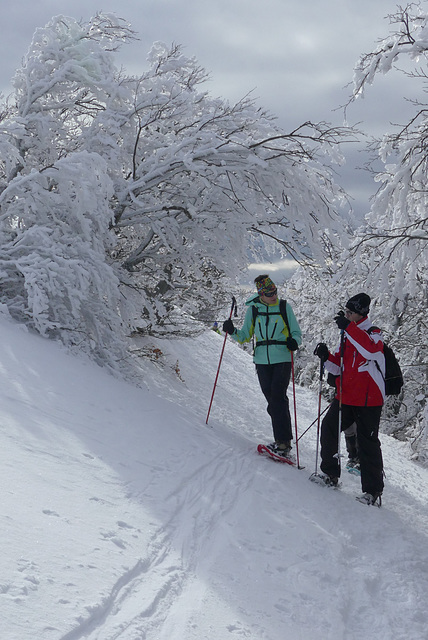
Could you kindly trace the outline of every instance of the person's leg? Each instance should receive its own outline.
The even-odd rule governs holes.
[[[286,443],[292,441],[291,415],[290,415],[288,398],[286,394],[291,374],[291,362],[285,362],[271,365],[257,365],[256,367],[261,389],[268,403],[267,410],[271,418],[273,433],[275,441],[279,443]]]
[[[287,396],[287,391],[291,374],[291,362],[285,362],[272,365],[274,369],[272,381],[270,407],[270,412],[275,441],[283,443],[289,443],[293,440],[291,418],[289,407],[289,400]]]
[[[344,431],[345,437],[346,448],[348,453],[348,461],[354,463],[358,463],[358,451],[356,431],[356,425],[354,422],[351,426]]]
[[[380,442],[378,437],[379,425],[382,407],[354,407],[354,413],[357,425],[357,435],[360,463],[362,491],[374,495],[382,492],[384,487],[383,474],[383,461]]]
[[[321,424],[321,435],[320,439],[321,445],[321,462],[320,467],[321,471],[330,477],[336,478],[340,477],[340,465],[337,457],[338,449],[339,410],[339,401],[334,399],[327,412]],[[351,408],[346,405],[342,405],[342,431],[348,428],[354,421],[352,414]]]

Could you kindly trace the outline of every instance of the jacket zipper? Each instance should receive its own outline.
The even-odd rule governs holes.
[[[269,309],[267,306],[266,317],[266,338],[267,342],[266,347],[267,360],[269,365],[270,365],[269,350],[268,333],[269,313]]]

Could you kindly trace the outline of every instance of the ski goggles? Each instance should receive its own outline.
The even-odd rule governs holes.
[[[275,289],[267,291],[262,293],[263,296],[268,298],[275,297],[277,294],[277,290],[275,287]]]

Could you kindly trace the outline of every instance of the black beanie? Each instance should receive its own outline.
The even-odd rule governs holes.
[[[346,304],[346,308],[353,312],[357,313],[360,315],[365,316],[368,314],[371,300],[370,296],[364,293],[360,293],[350,298]]]

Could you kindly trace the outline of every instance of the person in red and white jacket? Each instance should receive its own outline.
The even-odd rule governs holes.
[[[341,431],[345,431],[355,423],[363,495],[357,499],[368,504],[380,503],[384,486],[383,477],[383,462],[380,442],[378,435],[381,413],[385,398],[385,363],[381,330],[374,328],[369,334],[372,324],[368,317],[371,296],[361,292],[348,300],[345,313],[341,312],[335,317],[336,324],[343,333],[343,340],[334,353],[330,353],[325,343],[318,343],[314,353],[324,361],[326,370],[336,376],[336,395],[321,425],[321,462],[322,480],[328,485],[337,486],[340,475],[340,466],[337,455],[338,447],[339,419]]]

